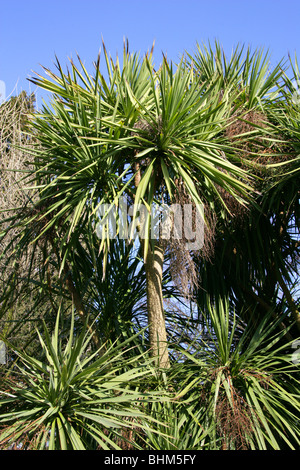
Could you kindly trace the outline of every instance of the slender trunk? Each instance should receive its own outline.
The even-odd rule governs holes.
[[[168,350],[167,345],[167,336],[163,304],[162,283],[163,271],[164,253],[163,249],[159,244],[155,242],[153,251],[150,242],[147,255],[145,262],[146,284],[147,304],[150,348],[151,356],[155,358],[156,363],[159,367],[166,368],[170,367]],[[135,168],[135,187],[137,188],[141,180],[141,175],[140,164],[136,161]],[[144,244],[142,238],[140,240],[143,254],[144,251]]]
[[[146,276],[147,300],[149,331],[149,336],[151,352],[151,355],[156,358],[156,364],[163,368],[167,368],[170,366],[168,353],[166,328],[163,304],[162,283],[164,253],[163,248],[156,243],[153,251],[149,244],[149,248],[145,265]]]

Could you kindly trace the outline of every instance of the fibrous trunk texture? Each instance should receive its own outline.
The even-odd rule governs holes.
[[[156,364],[163,368],[167,368],[170,366],[168,353],[166,328],[163,304],[162,284],[164,253],[163,248],[156,243],[153,250],[149,243],[149,247],[145,265],[147,289],[147,306],[148,312],[149,332],[150,346],[152,356],[156,358]]]

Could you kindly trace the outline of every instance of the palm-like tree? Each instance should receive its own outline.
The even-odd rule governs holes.
[[[244,311],[245,321],[256,321],[258,316],[263,316],[270,310],[280,315],[285,308],[289,308],[291,320],[299,324],[299,315],[296,301],[292,295],[293,285],[297,276],[297,258],[299,254],[298,238],[299,234],[299,164],[297,140],[298,140],[299,102],[293,99],[297,91],[293,85],[300,77],[296,62],[292,65],[293,79],[288,79],[280,63],[270,72],[269,57],[258,51],[252,54],[248,51],[243,59],[241,48],[237,48],[228,62],[217,44],[215,49],[198,49],[194,59],[194,70],[199,74],[210,76],[217,70],[221,77],[224,89],[229,87],[241,90],[237,100],[241,103],[237,111],[233,107],[233,112],[238,114],[238,119],[227,130],[228,138],[243,160],[247,160],[247,164],[257,165],[254,171],[258,177],[255,181],[256,194],[255,203],[247,213],[232,205],[233,218],[225,220],[219,218],[213,255],[210,261],[199,259],[199,270],[203,288],[198,293],[198,302],[203,309],[208,299],[216,300],[228,295],[239,311]],[[241,133],[248,136],[247,142],[241,142]],[[299,334],[296,327],[294,337]]]
[[[233,200],[243,205],[250,197],[252,183],[241,157],[226,135],[226,130],[234,118],[233,109],[238,110],[241,102],[233,81],[224,88],[224,79],[216,73],[204,78],[183,60],[176,68],[164,58],[158,70],[153,69],[152,52],[141,59],[124,48],[123,64],[110,58],[104,48],[108,79],[104,78],[100,70],[100,55],[96,63],[94,76],[90,75],[80,60],[81,69],[71,62],[71,69],[65,73],[57,60],[57,75],[47,69],[50,79],[40,76],[32,81],[52,93],[51,106],[45,106],[35,118],[33,126],[40,143],[35,153],[35,172],[30,175],[39,194],[38,200],[27,214],[27,218],[23,223],[26,234],[22,239],[26,244],[28,235],[38,241],[45,237],[59,260],[60,275],[72,295],[79,314],[86,316],[80,292],[76,291],[70,259],[82,242],[82,234],[95,229],[93,223],[100,204],[107,203],[118,207],[120,195],[125,195],[138,207],[142,202],[149,210],[154,203],[172,203],[185,196],[204,217],[204,205],[214,211],[220,202],[223,211],[228,209],[226,200]],[[146,275],[150,344],[153,355],[158,356],[161,367],[167,367],[169,362],[166,347],[167,342],[162,295],[162,279],[164,251],[158,240],[150,240],[151,210],[145,216],[146,235],[142,243]],[[99,243],[105,254],[103,262],[104,273],[110,242],[108,236]],[[97,258],[97,248],[92,244],[92,260]],[[133,218],[138,215],[135,208]]]

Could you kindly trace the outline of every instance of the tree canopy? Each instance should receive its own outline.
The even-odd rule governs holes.
[[[153,50],[143,57],[130,51],[125,43],[122,60],[110,57],[104,45],[91,75],[80,58],[65,70],[57,59],[55,72],[47,68],[31,81],[51,94],[51,101],[35,111],[33,96],[18,96],[0,106],[2,185],[13,174],[20,174],[21,200],[8,199],[10,190],[5,186],[1,238],[3,250],[0,307],[1,336],[9,348],[9,371],[1,392],[14,395],[1,401],[0,421],[3,425],[0,442],[8,446],[17,441],[26,448],[123,449],[133,446],[140,449],[264,449],[299,448],[299,362],[295,354],[300,330],[299,297],[299,133],[300,103],[293,84],[300,80],[297,59],[271,67],[268,53],[237,47],[228,59],[219,44],[198,46],[175,64],[163,57],[158,68],[153,62]],[[178,207],[184,235],[177,236],[174,213],[168,236],[150,231],[157,222],[151,207]],[[124,199],[133,210],[122,213]],[[133,230],[122,236],[125,221]],[[115,215],[113,237],[108,226]],[[103,208],[101,231],[99,227],[99,210]],[[10,135],[16,115],[19,125]],[[191,244],[200,235],[201,245]],[[26,341],[19,339],[20,332],[26,333]],[[199,235],[198,217],[203,221]]]

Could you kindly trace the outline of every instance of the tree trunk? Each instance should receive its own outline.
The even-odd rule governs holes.
[[[162,285],[163,264],[164,258],[164,253],[163,248],[156,243],[153,251],[149,243],[149,247],[145,265],[146,277],[147,301],[150,346],[151,350],[151,355],[156,358],[156,364],[163,368],[167,368],[170,366],[168,353],[166,328],[163,304]]]
[[[170,367],[168,350],[167,345],[167,339],[166,328],[163,304],[162,282],[164,255],[163,249],[159,246],[158,242],[154,242],[154,250],[152,250],[151,243],[149,243],[148,251],[145,263],[146,281],[147,305],[149,332],[150,350],[151,356],[155,358],[155,362],[159,367],[166,368]],[[136,173],[135,178],[135,187],[137,188],[141,180],[141,175],[140,164],[136,161],[135,168]],[[144,253],[144,243],[142,238],[140,238],[142,253]]]

